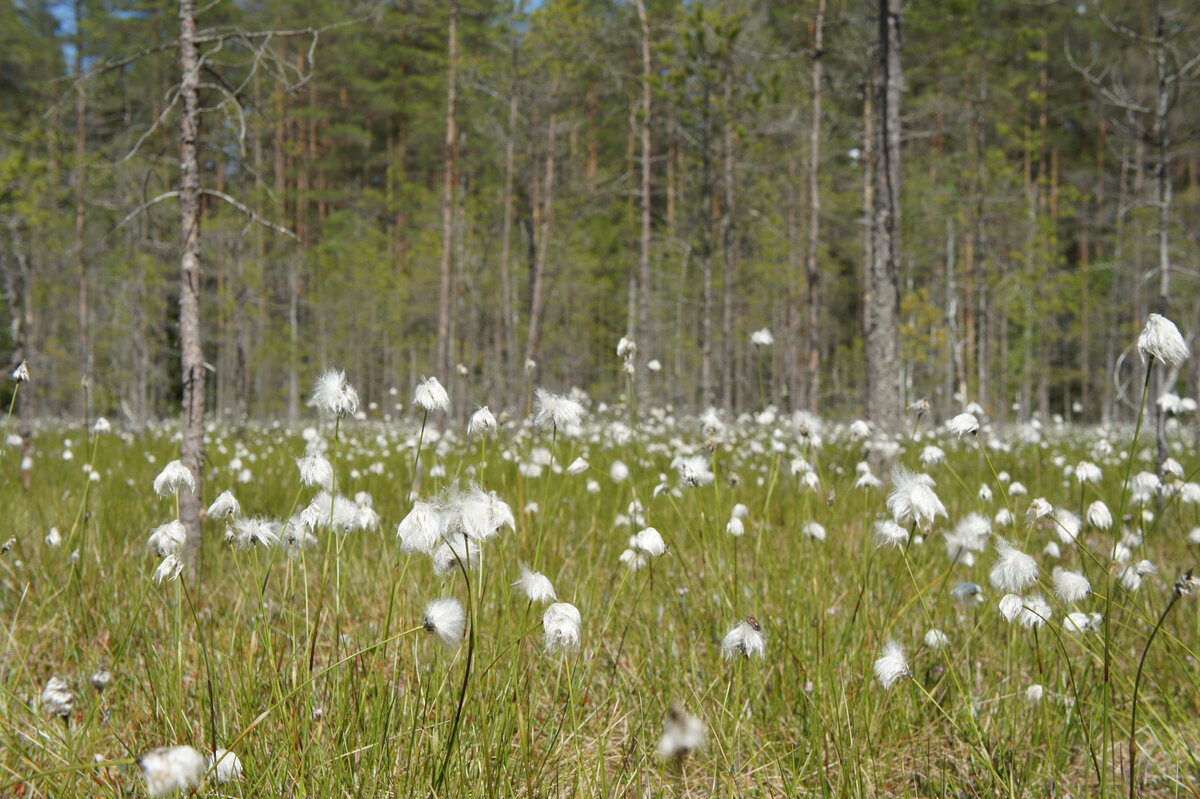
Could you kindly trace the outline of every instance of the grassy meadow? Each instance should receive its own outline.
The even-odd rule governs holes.
[[[1194,411],[1167,422],[1170,463],[1159,481],[1149,422],[1132,446],[1133,427],[990,424],[978,408],[978,433],[910,411],[903,434],[885,439],[866,426],[768,410],[739,418],[677,414],[643,397],[636,425],[626,405],[544,396],[542,425],[515,418],[483,433],[412,407],[323,415],[313,408],[306,427],[209,425],[204,504],[229,489],[241,510],[208,521],[198,562],[164,563],[177,549],[150,534],[176,518],[176,498],[159,477],[178,454],[177,428],[97,433],[80,425],[43,425],[35,431],[28,491],[16,441],[3,454],[4,555],[0,557],[0,796],[42,797],[147,795],[364,797],[739,796],[1126,796],[1133,789],[1143,796],[1195,796],[1200,778],[1200,617],[1186,572],[1196,564],[1200,500]],[[171,746],[230,750],[199,786],[147,782],[145,753]],[[521,591],[522,566],[548,577],[558,602],[578,609],[580,628]],[[416,501],[427,502],[442,540],[397,539]],[[426,618],[430,601],[455,598],[463,618]]]

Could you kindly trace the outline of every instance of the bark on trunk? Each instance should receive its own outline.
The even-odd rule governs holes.
[[[84,85],[81,77],[83,68],[83,35],[82,31],[83,11],[82,0],[76,0],[74,5],[75,41],[74,67],[77,78],[75,88],[75,121],[76,125],[75,148],[75,203],[74,250],[79,278],[78,303],[78,361],[81,381],[86,382],[91,370],[91,357],[89,335],[89,276],[84,250],[85,210],[86,97]],[[87,419],[86,392],[80,392],[81,412],[87,430]]]
[[[547,142],[543,197],[537,236],[534,272],[532,283],[528,339],[526,349],[526,361],[536,360],[540,345],[540,326],[544,302],[544,290],[545,274],[553,217],[553,198],[555,159],[556,111],[551,110],[548,121]],[[551,108],[553,106],[556,89],[551,92]]]
[[[519,39],[514,37],[512,52],[512,66],[513,70],[508,119],[508,139],[506,147],[505,180],[502,203],[503,207],[503,225],[500,262],[500,272],[502,300],[502,331],[504,346],[504,358],[501,382],[504,388],[503,395],[505,403],[517,380],[521,367],[515,364],[517,357],[515,306],[510,275],[511,242],[514,212],[513,202],[515,171],[515,145],[518,119]]]
[[[809,412],[818,412],[820,349],[819,322],[820,294],[820,277],[817,263],[820,223],[820,204],[819,177],[822,101],[823,24],[827,0],[819,0],[814,23],[814,48],[812,72],[813,112],[810,130],[809,189],[810,210],[808,245],[806,262],[808,347],[806,394]]]
[[[900,405],[898,338],[900,237],[900,100],[902,88],[901,53],[901,0],[880,0],[879,19],[881,80],[879,101],[879,164],[876,170],[875,222],[876,244],[867,286],[869,315],[865,338],[867,404],[867,416],[881,431],[892,432],[898,428]]]
[[[636,5],[641,32],[642,76],[641,82],[642,96],[641,140],[641,229],[639,271],[639,294],[637,327],[634,338],[641,346],[642,360],[644,366],[650,343],[650,289],[651,273],[650,258],[651,236],[651,86],[652,74],[649,27],[644,1],[637,0]],[[646,382],[644,368],[639,368],[637,382],[639,393],[644,393]]]
[[[457,136],[455,112],[457,80],[457,3],[451,3],[449,19],[448,46],[447,101],[443,163],[442,232],[442,241],[436,359],[435,370],[442,385],[450,385],[451,313],[453,226],[454,206],[454,158]]]
[[[203,493],[203,440],[205,405],[205,378],[200,329],[199,301],[200,279],[200,190],[198,156],[198,136],[199,114],[198,94],[200,65],[196,37],[195,0],[179,0],[180,30],[179,36],[182,108],[180,138],[181,255],[179,325],[183,390],[182,404],[181,463],[192,472],[196,485],[195,491],[180,493],[180,519],[187,532],[188,563],[194,573],[199,569],[198,557],[201,541],[201,509]]]

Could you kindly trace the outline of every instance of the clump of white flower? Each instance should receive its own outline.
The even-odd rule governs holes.
[[[876,677],[883,689],[888,690],[898,681],[912,676],[902,648],[894,639],[886,642],[883,647],[879,658],[875,661],[873,669]]]
[[[761,659],[765,657],[765,637],[761,631],[761,624],[752,616],[748,616],[738,622],[731,628],[723,639],[721,647],[724,660],[732,660],[740,656],[746,658],[755,656]]]

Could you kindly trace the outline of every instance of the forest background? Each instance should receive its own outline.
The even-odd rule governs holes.
[[[863,413],[868,383],[863,335],[877,243],[882,13],[896,2],[635,2],[561,0],[515,5],[481,1],[379,3],[214,2],[198,9],[201,265],[198,295],[209,408],[220,420],[299,419],[310,379],[326,366],[344,368],[372,414],[393,414],[422,374],[439,375],[463,415],[477,403],[523,411],[531,383],[618,399],[626,388],[615,343],[628,332],[638,341],[637,380],[644,402],[753,411],[764,403],[840,416]],[[901,402],[927,397],[942,415],[975,400],[998,420],[1036,416],[1106,421],[1134,414],[1140,370],[1129,349],[1148,312],[1167,313],[1190,339],[1200,327],[1197,284],[1200,243],[1200,3],[1044,2],[911,2],[903,8],[900,241],[895,272]],[[29,415],[83,415],[82,377],[87,374],[91,409],[134,426],[178,412],[181,393],[179,344],[180,4],[156,0],[119,2],[0,0],[0,249],[5,315],[0,351],[29,361],[34,378],[19,394]],[[772,346],[751,344],[752,331],[772,330]],[[1179,393],[1200,394],[1194,369]]]

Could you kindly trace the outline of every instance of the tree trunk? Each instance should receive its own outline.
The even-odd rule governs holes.
[[[727,71],[724,77],[723,126],[723,196],[722,247],[723,262],[722,307],[722,406],[731,412],[734,408],[734,383],[736,372],[734,365],[735,342],[733,330],[733,307],[734,279],[737,257],[737,240],[734,225],[734,141],[731,115],[732,93],[732,75]]]
[[[512,64],[513,72],[508,115],[508,140],[506,145],[505,178],[502,202],[503,210],[503,224],[500,263],[502,310],[501,330],[504,344],[504,358],[501,375],[502,394],[506,402],[509,393],[515,385],[521,367],[515,364],[517,357],[515,306],[510,276],[511,242],[514,212],[513,202],[515,171],[515,145],[518,121],[519,53],[519,38],[514,36],[512,51]]]
[[[827,0],[819,0],[814,23],[814,48],[812,72],[813,109],[810,131],[809,190],[810,209],[808,247],[806,262],[808,347],[806,393],[809,412],[817,413],[819,404],[820,329],[819,324],[820,297],[820,277],[817,263],[820,223],[820,202],[819,179],[822,103],[822,79],[823,27]]]
[[[526,361],[536,360],[540,345],[540,324],[543,311],[545,272],[553,219],[553,199],[555,155],[556,113],[553,109],[557,87],[551,89],[551,110],[548,122],[546,159],[541,217],[537,238],[533,280],[531,294],[529,328],[526,350]]]
[[[635,0],[641,32],[642,77],[641,82],[642,97],[641,136],[641,228],[639,270],[639,289],[638,316],[635,341],[640,342],[643,365],[649,350],[650,338],[650,293],[651,271],[650,257],[651,237],[651,97],[652,70],[649,28],[644,0]],[[637,383],[640,393],[644,394],[646,383],[645,369],[639,367]]]
[[[205,375],[201,342],[199,301],[200,279],[200,189],[198,155],[199,104],[198,95],[200,64],[196,36],[195,0],[179,0],[180,38],[180,94],[182,105],[180,140],[181,271],[180,276],[179,327],[183,391],[182,402],[181,459],[183,466],[192,472],[196,485],[195,492],[180,492],[180,520],[186,529],[189,567],[196,572],[199,568],[198,558],[201,541],[201,512],[203,492],[203,445],[205,402]]]
[[[879,0],[880,63],[881,69],[879,123],[879,164],[876,170],[875,222],[876,244],[867,286],[869,315],[865,338],[867,404],[867,416],[882,432],[894,432],[899,426],[900,401],[898,340],[900,236],[900,101],[903,77],[901,69],[901,0]]]
[[[443,165],[442,228],[442,248],[441,255],[436,358],[435,371],[443,385],[450,385],[451,312],[452,272],[452,242],[453,236],[455,151],[457,136],[455,112],[457,81],[457,23],[458,9],[456,1],[450,4],[448,39],[447,100]]]
[[[74,250],[79,278],[78,299],[79,350],[78,355],[80,378],[86,384],[91,371],[91,354],[89,336],[89,280],[87,260],[84,253],[85,209],[86,100],[83,78],[83,0],[74,0],[75,41],[74,71],[77,77],[75,87],[75,202]],[[80,393],[82,416],[87,429],[88,425],[87,391]]]

